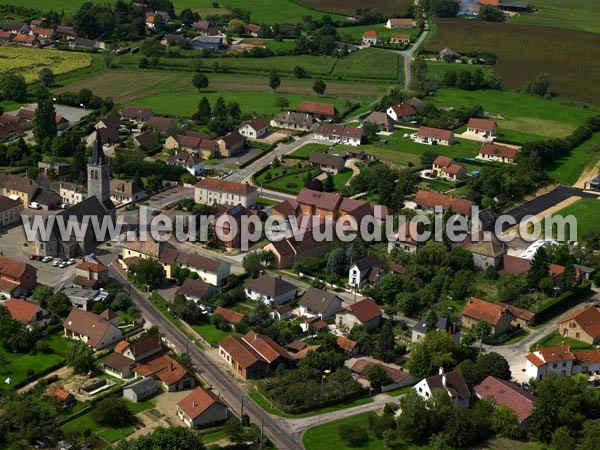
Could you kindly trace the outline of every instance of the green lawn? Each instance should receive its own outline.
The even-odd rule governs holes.
[[[598,214],[600,210],[600,200],[591,198],[583,198],[558,211],[556,214],[565,217],[573,214],[577,221],[577,239],[581,240],[582,236],[592,230],[600,229],[600,223],[598,220]]]
[[[51,367],[61,363],[65,360],[62,356],[55,354],[34,354],[36,355],[10,353],[0,347],[0,390],[9,389],[16,384],[24,381],[27,377],[27,371],[31,369],[38,373],[42,372]],[[12,378],[12,382],[10,385],[5,383],[6,378]]]
[[[362,42],[363,34],[367,31],[374,30],[378,33],[381,40],[388,42],[392,33],[417,35],[419,32],[419,28],[415,27],[408,29],[395,29],[393,30],[385,28],[385,24],[374,24],[370,25],[363,25],[347,27],[340,27],[336,29],[340,38],[345,41],[350,41],[359,43]]]
[[[379,450],[384,448],[382,440],[376,438],[368,432],[368,421],[369,417],[374,416],[375,412],[368,412],[321,425],[309,429],[303,434],[302,443],[306,450],[335,450],[357,448],[367,450]],[[351,425],[356,427],[360,427],[367,432],[368,438],[365,443],[357,447],[350,447],[341,440],[338,433],[338,427],[341,425]]]
[[[293,194],[297,194],[304,186],[304,182],[307,176],[307,171],[301,170],[284,168],[280,167],[281,168],[272,168],[264,172],[257,177],[256,178],[256,183],[263,186],[266,189],[276,189]],[[310,171],[314,177],[319,173],[317,169]],[[272,179],[269,179],[269,174]],[[274,178],[279,177],[281,178],[274,179]]]
[[[453,70],[457,71],[461,70],[465,70],[472,73],[477,69],[481,69],[484,73],[486,75],[493,70],[493,66],[484,65],[464,64],[436,62],[431,61],[427,63],[428,73],[428,77],[440,81],[442,81],[446,72]]]
[[[468,91],[451,88],[441,88],[432,99],[437,105],[458,107],[462,105],[467,106],[481,104],[486,112],[501,115],[505,119],[496,119],[501,139],[505,132],[518,132],[533,138],[537,136],[552,137],[563,137],[569,134],[587,118],[598,113],[600,108],[594,105],[584,109],[581,103],[560,98],[546,100],[540,97],[508,90],[498,91]]]
[[[228,336],[232,334],[236,335],[237,334],[229,331],[218,330],[215,326],[208,324],[203,325],[192,325],[192,328],[206,340],[212,347],[217,346],[219,341]]]
[[[576,183],[585,169],[597,163],[600,159],[600,133],[595,133],[593,137],[571,151],[569,155],[553,162],[546,167],[549,177],[558,182],[571,185]]]
[[[529,2],[537,11],[531,14],[519,14],[510,21],[516,23],[530,25],[546,26],[571,29],[581,31],[600,33],[600,11],[597,0],[579,0],[571,2],[567,2],[563,0],[533,0]]]
[[[344,169],[343,171],[333,176],[334,186],[336,191],[338,191],[349,181],[352,176],[353,173],[351,169]]]
[[[403,76],[401,69],[403,65],[403,59],[401,55],[387,50],[371,48],[367,48],[359,51],[354,52],[350,55],[339,60],[330,75],[344,79],[353,78],[380,79],[393,80],[399,82],[402,80]]]
[[[595,346],[577,340],[572,338],[560,336],[557,330],[553,332],[553,333],[535,343],[530,347],[530,351],[534,351],[538,344],[540,347],[545,348],[551,347],[560,346],[563,341],[567,345],[571,346],[573,350],[585,350],[594,349]]]
[[[312,153],[316,153],[320,152],[325,153],[329,150],[330,146],[329,145],[309,143],[302,146],[289,155],[290,156],[309,158]]]

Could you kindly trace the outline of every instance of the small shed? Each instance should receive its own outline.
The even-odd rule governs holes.
[[[148,377],[134,383],[126,387],[123,391],[123,397],[129,400],[137,403],[146,399],[154,395],[158,390],[156,382],[152,377]]]

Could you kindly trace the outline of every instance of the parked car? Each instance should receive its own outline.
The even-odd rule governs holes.
[[[59,260],[55,260],[52,264],[53,267],[57,267],[63,262]]]
[[[36,260],[37,260],[38,256],[39,255],[35,255],[33,254],[28,258],[33,261]]]

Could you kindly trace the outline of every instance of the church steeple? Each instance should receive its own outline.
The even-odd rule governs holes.
[[[110,169],[107,158],[104,153],[99,130],[96,130],[96,137],[93,148],[92,154],[87,165],[88,183],[88,197],[95,196],[104,205],[109,205],[113,203],[110,200]]]

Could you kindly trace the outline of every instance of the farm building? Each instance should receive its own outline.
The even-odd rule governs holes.
[[[138,381],[126,387],[123,391],[123,397],[129,400],[137,403],[151,397],[158,392],[157,382],[152,377],[148,377]]]

